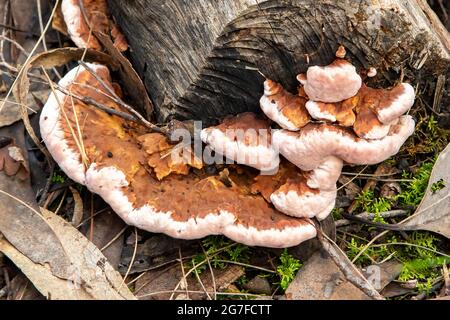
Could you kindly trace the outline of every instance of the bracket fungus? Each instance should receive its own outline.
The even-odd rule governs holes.
[[[302,85],[298,95],[290,94],[279,84],[267,79],[264,84],[264,94],[260,100],[260,106],[269,119],[249,112],[225,118],[219,125],[203,129],[199,136],[206,145],[201,156],[183,143],[171,144],[167,137],[159,133],[149,133],[147,128],[83,102],[76,97],[88,97],[116,111],[128,112],[109,98],[104,83],[117,90],[106,67],[98,64],[88,64],[104,84],[80,65],[68,72],[58,83],[65,91],[55,91],[49,97],[41,113],[40,124],[42,137],[49,151],[61,168],[71,178],[101,196],[125,222],[151,232],[161,232],[177,238],[191,239],[219,233],[244,244],[272,247],[290,247],[317,236],[315,226],[311,218],[324,219],[333,210],[337,193],[336,184],[344,164],[373,164],[383,161],[396,153],[414,130],[415,123],[410,115],[402,115],[414,104],[414,89],[408,84],[399,84],[390,90],[370,88],[364,85],[354,66],[344,59],[345,50],[338,49],[338,60],[326,67],[310,66],[305,76],[299,76]],[[232,161],[223,165],[211,164],[206,161],[205,155],[207,148]],[[278,124],[282,129],[271,128],[271,120]]]
[[[260,104],[261,108],[267,117],[279,124],[282,128],[294,131],[300,130],[300,128],[307,124],[311,118],[306,109],[305,106],[307,99],[298,95],[294,95],[287,91],[279,84],[267,78],[264,83],[264,94],[260,100]]]
[[[114,40],[114,46],[120,51],[126,51],[128,47],[128,44],[124,36],[117,27],[110,19],[107,2],[106,0],[62,0],[61,9],[67,28],[70,37],[77,47],[84,48],[88,48],[97,50],[101,50],[102,46],[95,36],[93,32],[99,32],[111,35]]]
[[[274,171],[278,168],[279,162],[279,153],[272,147],[271,136],[272,134],[269,121],[260,118],[254,113],[247,112],[236,116],[226,118],[220,125],[203,129],[201,133],[201,137],[202,141],[209,145],[213,150],[229,159],[236,161],[237,163],[247,165],[266,172]]]
[[[290,217],[278,211],[260,194],[252,193],[251,187],[257,175],[256,171],[237,166],[228,168],[228,178],[233,183],[225,184],[220,174],[199,166],[200,169],[189,166],[181,170],[171,170],[158,177],[155,167],[160,164],[148,165],[155,155],[171,148],[163,136],[157,133],[148,133],[145,128],[87,104],[61,92],[57,91],[51,94],[42,111],[40,118],[40,125],[42,137],[49,151],[65,173],[76,182],[86,185],[89,190],[100,195],[125,222],[145,230],[164,233],[177,238],[189,239],[198,238],[213,234],[222,234],[241,243],[271,247],[289,247],[316,236],[316,228],[311,220]],[[70,71],[59,81],[59,85],[78,96],[89,97],[113,109],[125,112],[119,105],[107,98],[102,87],[92,75],[79,65]],[[88,64],[105,83],[112,86],[108,69],[102,65]],[[261,124],[267,120],[258,120],[252,114],[245,117]]]
[[[308,68],[306,75],[300,74],[297,78],[303,86],[299,91],[302,98],[306,95],[306,103],[297,105],[298,112],[305,108],[313,120],[305,122],[301,127],[287,126],[284,118],[273,112],[275,101],[269,102],[271,94],[285,93],[285,89],[266,78],[264,94],[260,101],[261,108],[268,117],[278,123],[284,129],[272,131],[272,145],[285,158],[304,172],[297,174],[269,195],[270,200],[279,211],[291,216],[324,219],[333,209],[337,192],[336,183],[344,164],[361,165],[379,163],[396,154],[408,137],[412,135],[415,124],[411,116],[403,114],[409,110],[414,103],[415,94],[412,85],[405,83],[398,84],[391,89],[376,89],[367,87],[353,65],[344,59],[346,52],[341,45],[336,53],[337,59],[329,66],[313,66]],[[368,71],[373,75],[373,69]]]

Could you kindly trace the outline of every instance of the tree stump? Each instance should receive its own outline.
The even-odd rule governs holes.
[[[379,75],[372,81],[393,83],[402,73],[408,80],[415,81],[447,73],[450,62],[450,42],[448,33],[424,0],[271,0],[267,1],[261,0],[132,0],[128,1],[110,0],[109,4],[116,20],[126,35],[130,45],[132,62],[143,80],[155,107],[156,119],[160,122],[165,122],[173,118],[202,120],[206,126],[215,123],[226,115],[259,110],[259,99],[262,94],[264,76],[282,83],[285,87],[294,92],[297,86],[296,75],[305,71],[310,64],[322,65],[330,63],[338,46],[342,44],[347,48],[347,57],[359,68],[376,67]]]

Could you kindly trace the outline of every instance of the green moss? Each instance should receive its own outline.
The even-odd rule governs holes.
[[[300,269],[301,265],[300,261],[296,259],[288,253],[287,249],[284,249],[282,253],[279,258],[280,262],[276,270],[280,280],[279,284],[282,289],[285,290],[287,289],[289,285],[295,277],[298,270]]]

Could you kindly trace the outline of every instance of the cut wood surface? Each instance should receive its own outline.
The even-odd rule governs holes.
[[[229,114],[258,110],[264,77],[259,72],[279,82],[294,92],[298,84],[295,77],[298,73],[305,71],[309,65],[330,63],[339,44],[347,47],[348,57],[358,68],[376,67],[379,71],[376,81],[388,80],[389,84],[398,79],[402,71],[408,80],[413,81],[446,73],[450,62],[449,49],[449,35],[424,0],[343,0],[339,1],[329,0],[198,0],[194,1],[174,0],[131,0],[125,5],[120,0],[110,0],[109,4],[117,22],[125,33],[130,44],[132,61],[143,80],[154,104],[158,121],[163,122],[173,118],[203,120],[209,125]]]

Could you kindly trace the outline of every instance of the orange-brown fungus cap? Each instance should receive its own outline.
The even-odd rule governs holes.
[[[279,124],[282,128],[292,130],[298,130],[309,122],[310,118],[305,106],[307,99],[301,96],[292,94],[284,89],[280,84],[268,79],[264,83],[264,94],[260,100],[260,106],[264,113],[272,120]]]
[[[127,223],[152,232],[162,232],[175,237],[189,239],[202,237],[211,234],[223,234],[236,241],[251,245],[257,245],[273,247],[289,247],[316,236],[315,228],[310,220],[290,217],[279,212],[261,196],[251,193],[251,185],[256,174],[255,170],[240,166],[228,166],[228,173],[214,173],[210,170],[202,169],[191,170],[187,175],[181,175],[173,172],[160,181],[152,167],[148,165],[151,155],[170,150],[169,145],[160,135],[152,134],[149,138],[144,128],[114,115],[109,115],[95,107],[67,97],[57,91],[58,99],[52,94],[43,109],[40,120],[42,137],[51,154],[68,176],[85,185],[93,192],[98,193]],[[60,81],[60,85],[82,96],[88,96],[109,107],[125,112],[122,108],[101,94],[87,88],[86,83],[102,90],[92,75],[81,66],[72,70]],[[110,84],[111,80],[107,69],[102,66],[90,65],[106,83]],[[81,133],[83,152],[79,148],[80,142],[76,142],[78,121]],[[87,165],[83,164],[81,154],[86,153]],[[253,128],[257,121],[248,126]],[[55,101],[62,101],[61,106]],[[78,84],[71,84],[75,80]]]
[[[110,19],[108,7],[106,0],[63,0],[62,3],[61,8],[64,19],[67,26],[67,30],[71,38],[78,47],[85,48],[89,48],[97,50],[101,50],[102,46],[96,38],[93,32],[100,32],[106,34],[111,34],[114,40],[114,44],[119,51],[127,51],[128,45],[125,38],[118,28]]]

